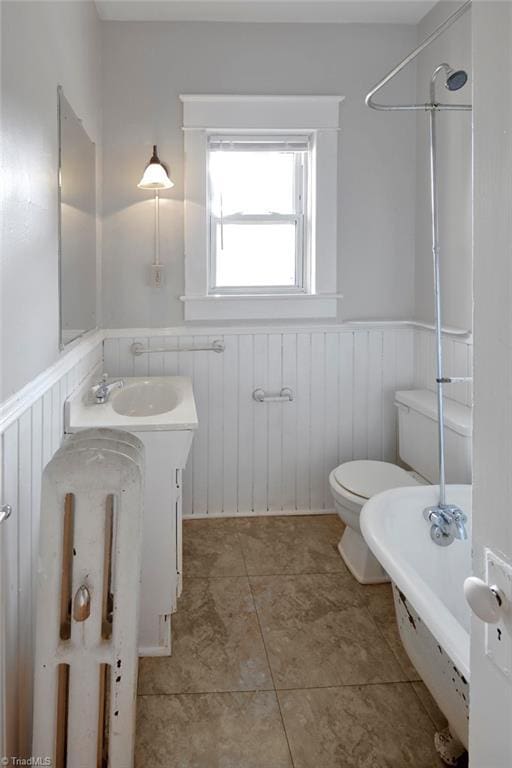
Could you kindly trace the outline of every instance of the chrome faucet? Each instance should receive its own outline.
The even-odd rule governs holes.
[[[91,387],[91,393],[94,395],[96,404],[102,404],[108,401],[112,389],[119,387],[120,388],[124,386],[124,382],[122,379],[118,379],[108,382],[108,373],[103,373],[101,382]]]
[[[458,506],[446,504],[445,505],[439,504],[439,505],[425,508],[423,512],[424,519],[431,524],[430,534],[433,541],[440,546],[446,546],[452,543],[455,538],[462,540],[468,539],[466,526],[467,516]]]

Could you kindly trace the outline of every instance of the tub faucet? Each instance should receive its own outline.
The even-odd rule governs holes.
[[[108,382],[108,373],[103,373],[101,382],[91,387],[91,393],[94,395],[96,404],[102,404],[107,402],[112,389],[118,387],[120,388],[124,386],[124,382],[122,379],[118,379]]]
[[[423,512],[424,519],[431,524],[430,534],[433,541],[440,546],[446,546],[452,543],[455,538],[462,540],[467,539],[467,531],[466,527],[467,517],[463,511],[456,505],[440,505],[425,508]]]

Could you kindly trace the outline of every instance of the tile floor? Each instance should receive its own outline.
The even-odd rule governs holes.
[[[173,616],[173,656],[140,660],[136,760],[136,768],[270,768],[438,768],[442,765],[433,748],[433,734],[445,722],[403,651],[395,624],[391,591],[388,585],[362,587],[352,578],[335,548],[343,528],[336,515],[186,521],[184,528],[184,589],[177,614]]]

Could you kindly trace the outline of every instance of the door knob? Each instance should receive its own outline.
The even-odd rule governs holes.
[[[496,585],[489,586],[486,582],[477,577],[468,577],[464,583],[464,592],[466,600],[474,614],[484,622],[492,624],[498,623],[501,617],[501,612],[503,601],[499,589]]]

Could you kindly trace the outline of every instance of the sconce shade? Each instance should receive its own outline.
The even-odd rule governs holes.
[[[158,157],[156,144],[153,147],[153,154],[146,168],[140,181],[137,186],[142,189],[151,189],[155,190],[162,189],[168,189],[174,186],[174,184],[168,175],[167,169]]]

